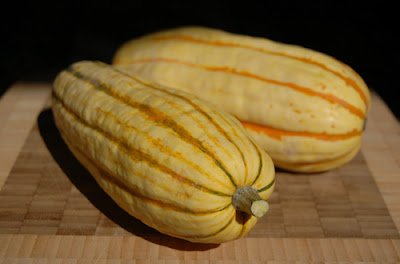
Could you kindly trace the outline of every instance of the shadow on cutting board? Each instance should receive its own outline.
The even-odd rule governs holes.
[[[216,244],[208,244],[194,243],[165,235],[150,227],[144,224],[139,220],[130,215],[118,206],[100,187],[89,173],[72,154],[62,139],[55,125],[51,109],[46,109],[39,114],[38,121],[38,126],[42,138],[54,159],[75,187],[102,213],[120,227],[133,234],[154,243],[171,248],[188,251],[205,251],[220,246]]]

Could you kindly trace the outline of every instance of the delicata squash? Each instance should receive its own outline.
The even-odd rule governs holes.
[[[119,66],[120,70],[140,75],[161,84],[188,92],[208,101],[238,118],[260,146],[270,155],[276,166],[292,171],[301,172],[316,172],[328,170],[339,166],[351,160],[359,150],[364,123],[370,106],[370,95],[367,86],[358,74],[347,65],[325,54],[298,46],[279,43],[266,39],[234,34],[215,29],[199,27],[184,27],[149,34],[126,42],[117,51],[113,59],[113,64]]]
[[[165,234],[194,242],[209,243],[221,243],[243,237],[268,210],[268,200],[274,187],[274,168],[271,158],[253,142],[239,121],[224,112],[217,110],[211,105],[183,92],[150,83],[118,70],[111,66],[100,62],[80,61],[72,65],[58,74],[54,82],[52,94],[52,109],[57,127],[62,137],[74,155],[93,176],[106,193],[123,209],[146,224]]]

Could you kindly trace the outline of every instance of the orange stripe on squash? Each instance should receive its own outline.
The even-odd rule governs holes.
[[[218,67],[203,65],[196,64],[189,62],[181,60],[168,58],[144,58],[142,59],[134,60],[130,60],[127,64],[142,63],[158,62],[173,63],[177,63],[191,67],[199,68],[204,69],[209,71],[222,72],[236,75],[256,79],[265,82],[287,87],[294,90],[307,95],[314,96],[318,97],[333,104],[337,104],[343,107],[353,114],[363,120],[365,116],[362,110],[339,98],[331,94],[326,94],[314,91],[313,89],[298,85],[293,83],[283,82],[266,78],[246,71],[239,71],[233,68],[227,67]]]
[[[358,84],[354,80],[349,77],[347,77],[342,74],[341,73],[331,69],[327,66],[319,62],[315,61],[310,58],[306,58],[290,55],[283,52],[276,52],[248,45],[236,43],[232,43],[220,41],[213,41],[200,39],[189,36],[181,35],[175,36],[162,36],[153,38],[155,41],[174,40],[178,40],[191,42],[195,42],[203,44],[219,46],[230,47],[237,47],[241,48],[250,49],[256,51],[273,55],[285,57],[296,60],[301,61],[305,63],[314,65],[319,67],[335,75],[340,78],[348,85],[354,88],[361,98],[365,104],[368,109],[368,104],[367,99],[364,93]],[[337,62],[341,63],[340,61]]]
[[[354,128],[352,131],[342,134],[329,134],[325,132],[320,133],[316,133],[304,131],[292,131],[275,128],[257,124],[248,122],[242,122],[243,126],[247,129],[260,133],[262,133],[270,137],[281,141],[283,137],[304,137],[313,138],[324,141],[336,141],[349,139],[357,136],[361,136],[362,132]]]

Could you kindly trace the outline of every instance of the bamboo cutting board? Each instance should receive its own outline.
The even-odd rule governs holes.
[[[276,177],[276,188],[270,200],[270,210],[244,238],[221,245],[209,245],[195,244],[166,236],[146,226],[120,209],[97,185],[93,179],[68,150],[55,127],[49,107],[50,83],[18,83],[9,89],[0,102],[0,263],[123,263],[131,259],[135,263],[265,263],[277,261],[281,263],[301,261],[312,262],[400,262],[400,178],[400,125],[381,99],[373,92],[372,108],[363,140],[363,147],[354,160],[339,168],[328,172],[310,175],[290,173],[278,170]]]

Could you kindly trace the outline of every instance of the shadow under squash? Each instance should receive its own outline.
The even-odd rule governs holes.
[[[42,111],[38,117],[38,125],[41,136],[52,156],[57,163],[76,188],[102,213],[117,225],[134,235],[139,236],[153,243],[180,250],[191,251],[203,251],[218,247],[218,244],[210,244],[194,243],[165,235],[150,227],[144,224],[139,220],[129,214],[118,206],[101,188],[90,174],[72,154],[63,140],[54,122],[53,115],[51,109],[47,109]]]

